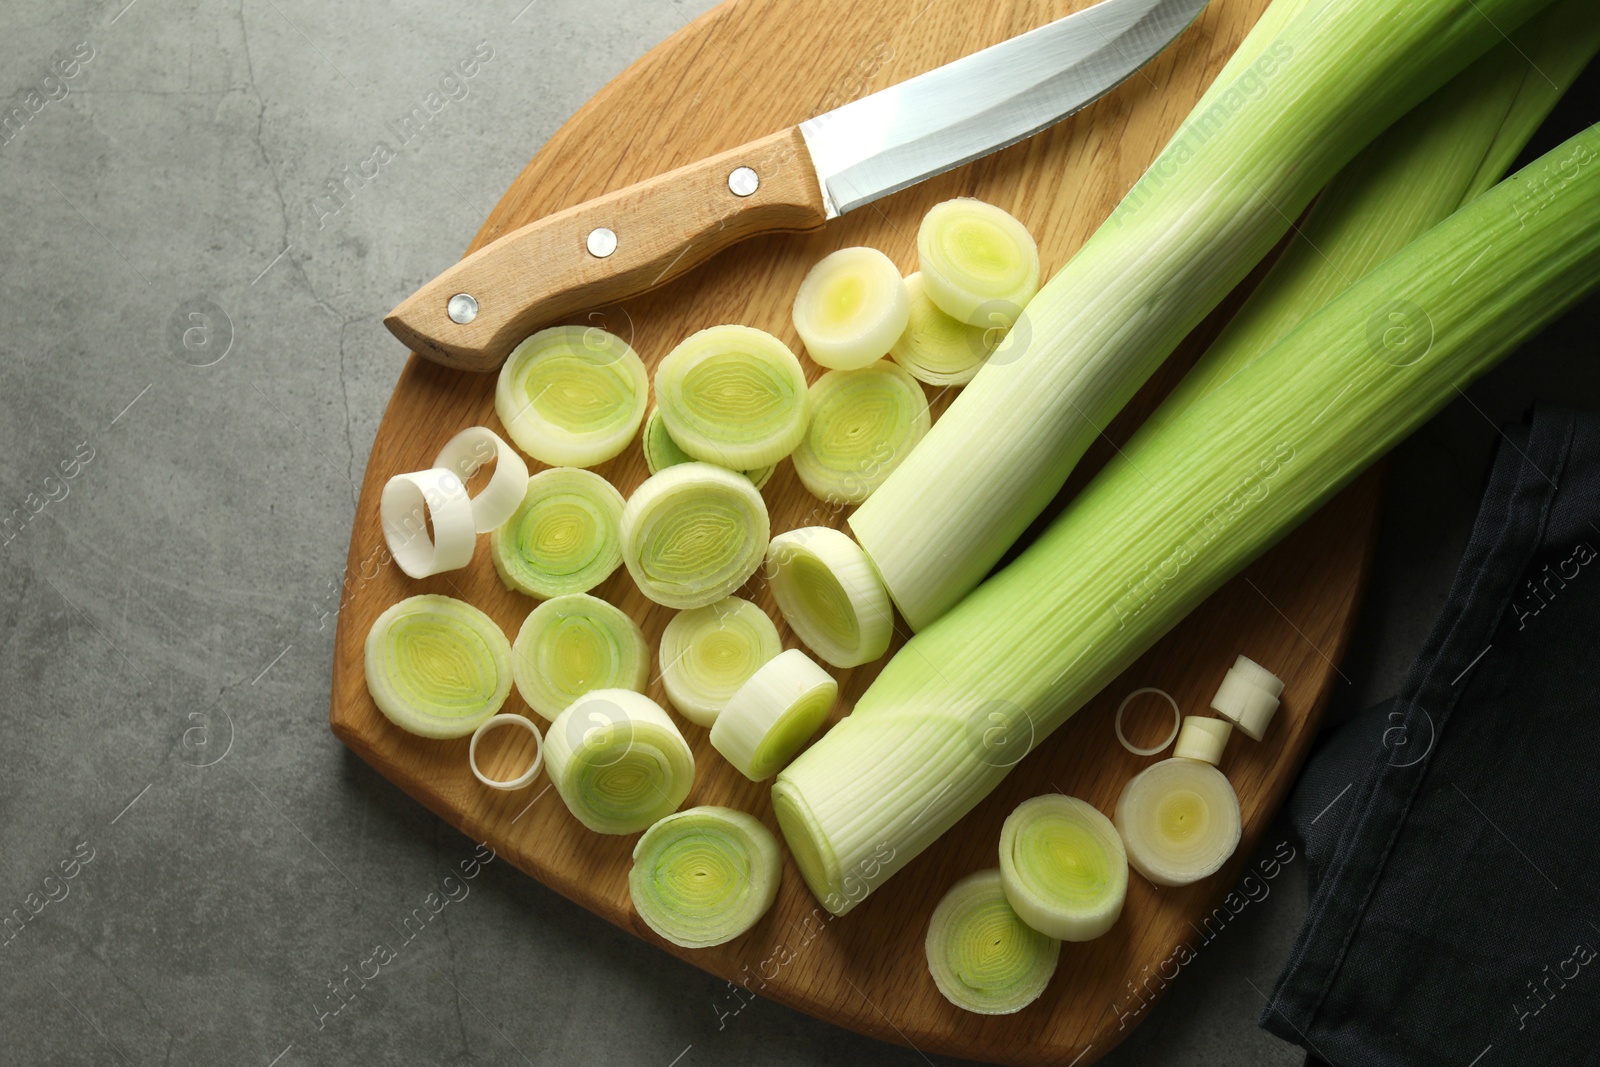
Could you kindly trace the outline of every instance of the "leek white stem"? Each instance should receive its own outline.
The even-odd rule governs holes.
[[[766,576],[785,619],[796,635],[824,661],[835,667],[846,668],[877,660],[887,651],[893,629],[892,605],[866,554],[847,535],[829,527],[808,527],[777,535],[768,547]]]

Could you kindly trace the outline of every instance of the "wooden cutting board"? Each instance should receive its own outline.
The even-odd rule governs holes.
[[[1142,1019],[1188,950],[1204,952],[1205,918],[1233,884],[1303,760],[1354,617],[1375,530],[1376,478],[1363,478],[1216,595],[1023,762],[997,792],[864,904],[837,920],[819,907],[787,861],[776,905],[751,932],[722,947],[691,953],[659,942],[632,914],[625,880],[635,839],[589,833],[570,816],[543,776],[528,790],[506,795],[481,788],[466,769],[466,740],[439,743],[407,735],[382,718],[364,688],[362,641],[378,613],[417,592],[455,595],[483,609],[513,637],[534,602],[502,588],[483,542],[465,570],[415,582],[387,563],[378,517],[379,490],[392,474],[426,467],[449,436],[474,423],[504,432],[493,411],[494,376],[445,370],[413,356],[401,376],[372,449],[354,525],[333,670],[331,726],[337,737],[412,796],[531,875],[603,917],[733,983],[717,1009],[731,1016],[758,994],[861,1032],[928,1051],[1015,1064],[1087,1064],[1105,1054]],[[1016,1016],[985,1019],[946,1004],[926,972],[922,944],[929,914],[946,887],[966,872],[994,865],[1000,823],[1018,801],[1056,788],[1110,811],[1125,780],[1153,761],[1128,755],[1113,738],[1112,713],[1123,694],[1142,686],[1162,686],[1189,712],[1202,712],[1227,667],[1241,651],[1274,669],[1287,683],[1282,708],[1264,744],[1235,734],[1222,764],[1241,796],[1246,835],[1231,867],[1198,886],[1157,890],[1135,875],[1120,924],[1095,943],[1064,946],[1058,972],[1042,999]],[[746,141],[1089,5],[1089,0],[730,0],[674,35],[602,90],[556,134],[508,190],[470,248],[537,217]],[[1013,211],[1037,235],[1047,276],[1064,263],[1150,162],[1265,6],[1267,0],[1214,0],[1205,15],[1166,53],[1104,100],[1045,134],[856,212],[811,234],[757,238],[659,291],[582,319],[622,335],[651,366],[691,331],[720,322],[746,323],[771,331],[802,352],[789,320],[789,305],[805,270],[828,251],[862,243],[882,249],[908,273],[916,267],[914,236],[924,210],[953,195],[975,195]],[[699,767],[689,804],[723,804],[753,812],[776,831],[766,786],[746,782],[710,748],[706,730],[680,720]],[[1107,432],[1121,441],[1196,356],[1227,308],[1191,338]],[[785,461],[764,491],[775,531],[817,522],[817,508]],[[621,570],[594,593],[633,613],[653,645],[672,612],[647,602]],[[647,476],[636,445],[598,470],[627,495]],[[871,665],[840,672],[842,717],[876,674]],[[1154,703],[1130,711],[1130,729],[1142,739],[1165,730]],[[1086,458],[1069,494],[1110,452],[1104,440]],[[754,582],[746,594],[780,619],[770,593]],[[505,710],[528,713],[514,692]],[[951,398],[930,393],[937,415]]]

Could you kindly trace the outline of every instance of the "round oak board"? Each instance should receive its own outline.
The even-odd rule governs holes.
[[[625,881],[636,836],[604,837],[581,828],[542,779],[511,795],[483,789],[467,772],[466,741],[440,742],[411,737],[382,718],[364,688],[363,639],[379,612],[417,592],[455,595],[483,609],[513,637],[534,602],[501,586],[483,543],[467,569],[415,582],[387,563],[377,514],[380,489],[390,475],[425,467],[448,437],[474,423],[503,431],[493,411],[494,377],[444,369],[413,356],[401,376],[374,443],[354,524],[333,669],[331,727],[340,739],[413,797],[532,876],[608,920],[731,982],[715,1012],[733,1014],[753,995],[768,997],[854,1030],[930,1052],[1015,1064],[1086,1064],[1101,1057],[1146,1016],[1185,944],[1198,949],[1205,918],[1234,882],[1302,762],[1357,608],[1375,530],[1376,476],[1362,478],[1206,603],[1017,767],[1001,788],[882,889],[843,919],[830,919],[787,861],[776,905],[752,931],[724,946],[692,953],[660,942],[632,913]],[[1013,1017],[989,1018],[966,1014],[943,1001],[926,971],[922,943],[930,912],[945,889],[966,872],[994,865],[1000,823],[1021,799],[1057,788],[1110,811],[1124,782],[1151,761],[1125,753],[1113,737],[1112,711],[1122,695],[1139,686],[1162,686],[1188,711],[1200,711],[1240,651],[1273,668],[1287,682],[1282,708],[1264,744],[1235,735],[1222,763],[1242,799],[1246,835],[1231,867],[1192,888],[1158,890],[1134,876],[1121,922],[1097,942],[1064,946],[1057,974],[1041,1000]],[[603,89],[554,136],[511,186],[471,245],[473,249],[537,217],[755,138],[1088,5],[1089,0],[878,0],[730,0],[679,31]],[[864,208],[815,232],[750,240],[660,290],[578,319],[619,333],[652,365],[686,335],[710,324],[736,321],[770,330],[800,352],[788,310],[803,272],[828,251],[862,243],[882,249],[909,274],[918,220],[930,205],[956,195],[980,196],[1017,214],[1038,238],[1047,277],[1073,254],[1157,153],[1264,7],[1267,0],[1217,0],[1168,52],[1100,102],[1045,134]],[[706,730],[682,721],[699,767],[688,804],[723,804],[750,811],[776,830],[766,786],[747,782],[711,749]],[[1070,495],[1192,362],[1229,308],[1197,331],[1111,427],[1065,491]],[[806,494],[786,460],[764,491],[775,531],[845,519]],[[647,602],[621,570],[594,592],[633,613],[654,645],[672,612]],[[597,470],[627,495],[647,476],[638,444]],[[841,717],[877,673],[870,665],[839,672]],[[758,576],[743,593],[780,618]],[[505,710],[529,713],[514,692]],[[1129,721],[1158,737],[1157,721]],[[950,401],[929,391],[937,415]],[[649,694],[666,704],[659,680]]]

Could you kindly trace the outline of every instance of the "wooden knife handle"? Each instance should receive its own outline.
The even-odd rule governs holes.
[[[601,307],[661,285],[734,243],[759,233],[812,229],[827,218],[820,186],[799,129],[792,128],[539,219],[503,236],[463,259],[402,302],[383,320],[392,333],[419,355],[447,366],[476,371],[496,370],[516,344],[538,329],[590,308]]]

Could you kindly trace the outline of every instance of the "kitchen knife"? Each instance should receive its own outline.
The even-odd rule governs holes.
[[[449,367],[494,371],[516,344],[540,327],[661,285],[736,242],[763,232],[809,230],[841,214],[1031,136],[1100,98],[1158,54],[1196,18],[1208,0],[1104,0],[1093,6],[748,144],[536,220],[474,252],[414,293],[384,318],[389,330],[418,354]]]

